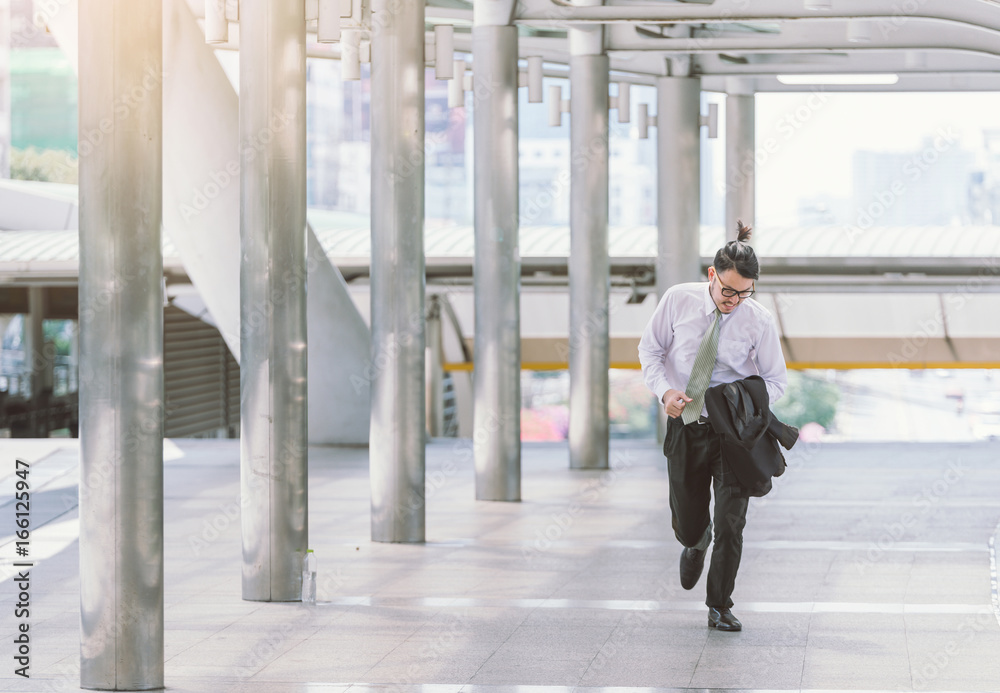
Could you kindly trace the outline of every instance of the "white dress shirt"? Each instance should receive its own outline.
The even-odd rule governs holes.
[[[671,287],[663,295],[643,333],[638,350],[645,383],[662,404],[663,393],[671,389],[685,391],[703,337],[714,321],[715,305],[706,282],[679,284]],[[787,384],[786,368],[774,319],[768,311],[753,299],[742,300],[730,314],[722,314],[717,358],[709,386],[736,381],[752,375],[759,375],[764,379],[771,404],[775,403],[783,394]]]

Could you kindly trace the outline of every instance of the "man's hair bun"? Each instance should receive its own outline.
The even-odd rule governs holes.
[[[720,273],[734,268],[741,276],[755,280],[759,278],[759,263],[753,248],[748,243],[751,236],[752,228],[745,225],[741,221],[737,221],[738,236],[736,240],[730,241],[718,250],[713,262],[716,272]]]
[[[742,221],[738,219],[737,224],[737,240],[742,243],[748,243],[752,234],[752,227],[744,225]]]

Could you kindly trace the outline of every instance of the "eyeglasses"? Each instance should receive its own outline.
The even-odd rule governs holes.
[[[755,294],[755,287],[744,291],[740,291],[726,286],[722,284],[721,279],[719,282],[720,286],[720,290],[723,297],[732,298],[730,297],[738,296],[740,300],[744,300],[748,299]]]

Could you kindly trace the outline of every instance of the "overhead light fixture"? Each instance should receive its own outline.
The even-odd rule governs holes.
[[[561,85],[549,85],[549,101],[548,99],[549,123],[549,127],[560,127],[562,123],[563,104],[562,91]]]
[[[345,81],[356,81],[361,79],[361,30],[350,29],[341,31],[341,78]]]
[[[454,45],[453,41],[454,29],[453,25],[442,25],[434,26],[435,46],[435,77],[439,80],[449,80],[453,78],[454,73],[453,69],[454,65]]]
[[[872,38],[872,31],[870,22],[866,20],[852,19],[847,21],[846,26],[846,37],[848,42],[855,43],[869,43]]]
[[[448,107],[451,108],[465,107],[465,81],[467,66],[465,59],[453,59],[452,79],[448,83]]]
[[[899,77],[895,74],[792,74],[790,75],[778,75],[777,78],[780,83],[786,85],[891,85],[898,83]]]
[[[225,0],[205,0],[205,27],[206,43],[211,44],[218,44],[227,43],[229,39],[228,32],[228,23],[226,17],[225,6],[226,8]]]
[[[341,13],[341,6],[339,0],[320,0],[317,5],[317,43],[330,43],[339,42],[341,37],[341,29],[340,25]]]
[[[528,94],[528,103],[543,103],[543,58],[540,56],[529,56],[527,60]]]
[[[832,9],[832,4],[831,0],[804,0],[804,9],[815,11],[828,11]]]
[[[618,93],[617,97],[612,97],[613,101],[613,107],[617,108],[618,119],[618,123],[625,124],[630,122],[630,84],[626,82],[618,82]]]
[[[922,51],[911,50],[904,53],[904,63],[907,69],[926,69],[928,64],[927,59],[927,54]]]

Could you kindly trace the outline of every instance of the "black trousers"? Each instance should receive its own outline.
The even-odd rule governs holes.
[[[686,547],[696,547],[703,538],[710,525],[710,489],[714,490],[715,498],[714,521],[714,542],[707,580],[707,606],[717,608],[729,608],[733,606],[731,598],[742,554],[743,535],[749,498],[733,496],[732,489],[722,486],[721,439],[710,424],[694,423],[687,425],[679,418],[668,418],[664,448],[667,464],[672,525],[676,538]]]

